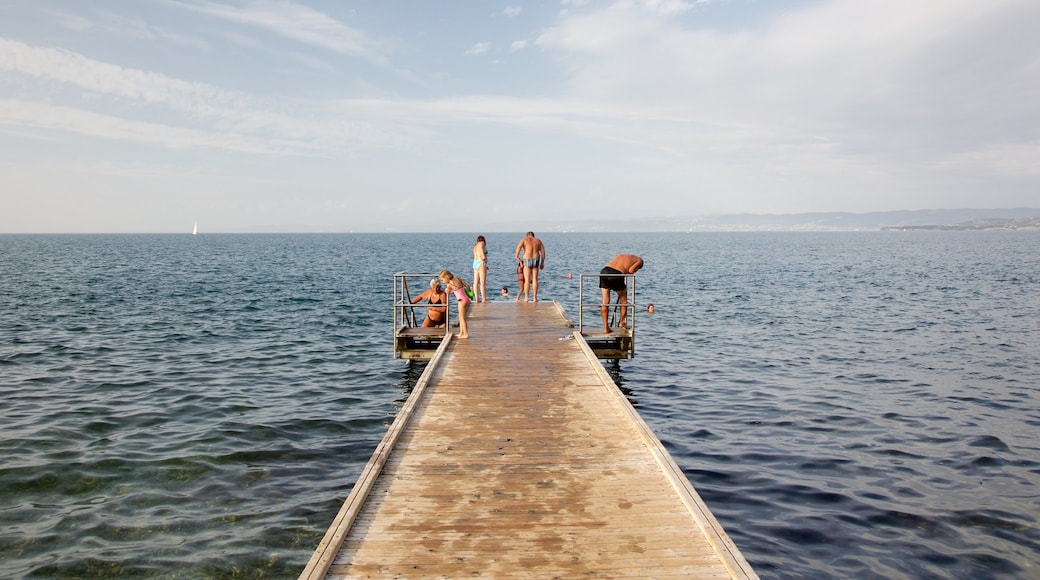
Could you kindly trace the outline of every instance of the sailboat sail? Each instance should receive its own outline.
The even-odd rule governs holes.
[[[197,221],[196,221],[193,228],[192,235],[197,235],[198,232]]]

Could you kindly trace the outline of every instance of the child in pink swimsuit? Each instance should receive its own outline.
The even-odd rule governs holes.
[[[439,275],[439,279],[444,283],[447,290],[453,293],[457,299],[459,316],[459,325],[460,331],[457,338],[463,339],[468,338],[468,327],[466,317],[468,307],[471,302],[466,290],[471,287],[464,280],[454,277],[450,271],[446,270],[442,270]]]

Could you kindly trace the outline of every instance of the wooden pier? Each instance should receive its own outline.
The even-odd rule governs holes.
[[[461,340],[449,335],[437,350],[299,578],[419,577],[552,578],[758,578],[672,459],[615,384],[579,332],[574,332],[557,303],[518,304],[510,302],[471,305],[469,319],[470,338]]]
[[[616,360],[632,358],[635,350],[635,326],[637,309],[634,303],[636,294],[635,275],[631,274],[624,275],[630,302],[625,305],[615,303],[608,305],[610,332],[603,332],[597,286],[599,274],[578,274],[578,331],[598,358]],[[426,280],[437,276],[433,274],[402,273],[394,274],[394,357],[415,360],[430,360],[447,333],[445,327],[423,327],[418,324],[424,317],[423,311],[430,305],[424,303],[412,304],[412,291],[408,285],[423,287]],[[447,326],[457,326],[457,321],[452,320],[452,307],[447,310]],[[622,306],[627,306],[625,317],[620,316]],[[590,287],[596,290],[589,292]]]

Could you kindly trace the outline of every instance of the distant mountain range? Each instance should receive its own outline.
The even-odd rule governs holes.
[[[545,232],[705,232],[738,231],[886,231],[919,230],[1040,230],[1040,208],[1005,208],[1001,209],[945,209],[859,213],[835,212],[788,214],[738,214],[599,221],[594,220],[567,222],[544,221],[538,224],[492,224],[495,231],[520,231],[530,229]]]

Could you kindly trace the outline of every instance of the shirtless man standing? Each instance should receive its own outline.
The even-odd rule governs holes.
[[[531,296],[530,292],[533,288],[533,301],[538,302],[538,273],[545,267],[546,253],[545,247],[540,239],[536,238],[533,232],[528,231],[518,244],[515,251],[515,258],[523,264],[525,278],[524,285],[518,293],[517,301],[520,294],[524,294],[524,302],[528,302]]]
[[[627,328],[627,278],[622,274],[633,274],[644,266],[643,260],[638,256],[630,254],[622,254],[617,256],[612,260],[601,270],[599,287],[602,291],[601,315],[605,334],[611,332],[608,322],[608,305],[610,301],[610,295],[611,289],[615,292],[621,305],[620,318],[620,328]]]

